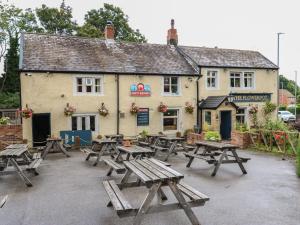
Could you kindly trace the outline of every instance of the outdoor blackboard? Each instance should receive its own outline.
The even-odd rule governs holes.
[[[149,108],[139,108],[139,110],[137,114],[137,126],[148,126],[149,124]]]

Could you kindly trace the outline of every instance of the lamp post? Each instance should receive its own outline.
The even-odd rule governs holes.
[[[285,33],[279,32],[277,34],[277,64],[278,68],[277,81],[277,107],[278,105],[277,109],[277,113],[278,115],[279,99],[279,92],[280,86],[279,79],[280,81],[279,76],[279,68],[280,62],[279,64],[280,60],[279,62],[280,58],[279,59],[280,48],[280,35],[282,35]]]
[[[295,108],[294,106],[295,110],[295,116],[297,121],[297,110],[296,112],[297,108],[297,88],[298,90],[297,81],[297,71],[295,71]]]

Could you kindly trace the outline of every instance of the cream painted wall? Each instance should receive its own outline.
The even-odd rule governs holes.
[[[22,106],[25,107],[26,103],[36,113],[51,113],[51,135],[58,136],[61,130],[71,130],[71,117],[64,116],[64,109],[67,103],[76,108],[76,113],[85,114],[83,113],[97,114],[98,120],[99,132],[93,132],[94,138],[99,134],[112,134],[116,133],[117,114],[116,101],[116,84],[115,75],[104,75],[104,96],[74,96],[73,91],[73,78],[79,74],[74,75],[70,74],[58,74],[34,73],[30,76],[25,76],[25,74],[21,73]],[[196,111],[191,115],[184,112],[185,102],[189,101],[196,105],[196,85],[194,81],[189,81],[188,77],[180,77],[180,82],[181,96],[163,96],[162,89],[162,84],[163,80],[162,76],[152,76],[120,75],[120,111],[125,113],[125,118],[120,118],[120,133],[127,135],[136,135],[144,129],[151,133],[156,133],[163,130],[162,123],[162,113],[158,112],[157,108],[160,102],[166,103],[169,108],[179,108],[181,114],[180,118],[179,131],[183,132],[185,130],[193,127],[196,122]],[[150,125],[145,127],[136,127],[136,116],[131,115],[129,111],[132,102],[136,102],[137,106],[150,108]],[[151,97],[130,97],[130,85],[139,83],[140,82],[151,85]],[[32,143],[32,123],[31,119],[23,119],[23,137]],[[97,111],[102,101],[109,110],[109,115],[105,117],[100,116]]]
[[[233,69],[211,68],[202,68],[201,72],[203,76],[199,81],[200,97],[199,95],[200,100],[205,98],[209,96],[220,96],[227,95],[231,92],[246,93],[272,93],[271,98],[271,102],[277,104],[277,78],[278,72],[277,70],[255,69]],[[230,71],[243,72],[254,72],[254,88],[250,89],[238,88],[230,88]],[[206,87],[207,73],[208,70],[218,71],[218,83],[216,89],[210,89]],[[259,117],[262,121],[262,112],[261,110],[265,102],[248,102],[246,103],[235,103],[240,107],[250,108],[253,104],[254,105],[258,106],[259,112]],[[247,122],[249,125],[251,122],[246,114]],[[274,111],[273,117],[276,118],[276,114]]]

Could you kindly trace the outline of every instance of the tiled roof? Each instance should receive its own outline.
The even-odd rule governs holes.
[[[228,96],[208,96],[207,98],[199,103],[199,108],[202,109],[217,109],[224,101],[228,100]],[[233,106],[237,108],[237,107],[234,103],[230,102]]]
[[[107,41],[102,39],[92,38],[85,38],[70,36],[63,36],[39,34],[30,34],[28,33],[23,35],[22,44],[20,69],[24,71],[60,71],[95,72],[143,74],[159,74],[196,75],[198,74],[174,47],[169,45],[131,43],[123,42]]]
[[[181,50],[195,61],[199,66],[208,67],[222,67],[245,68],[252,68],[273,69],[278,69],[278,67],[260,53],[256,51],[240,50],[228,49],[214,48],[200,47],[178,46]]]
[[[171,45],[135,43],[109,41],[96,38],[86,38],[71,36],[64,36],[26,33],[22,37],[21,41],[20,60],[20,70],[25,71],[74,72],[137,74],[199,75],[198,66],[210,67],[261,68],[277,69],[277,66],[258,52],[254,51],[235,50],[214,48],[194,47],[181,46],[177,48]]]

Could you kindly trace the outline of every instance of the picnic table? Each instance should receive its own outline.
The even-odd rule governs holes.
[[[198,206],[203,206],[209,199],[207,196],[180,181],[184,178],[184,175],[166,166],[153,158],[144,158],[123,162],[127,170],[120,184],[116,184],[114,180],[110,180],[102,182],[110,200],[108,206],[113,206],[114,209],[119,217],[134,216],[134,220],[133,225],[139,225],[146,214],[157,213],[179,209],[183,209],[190,221],[194,225],[201,225],[191,208]],[[146,186],[149,190],[139,208],[132,207],[130,202],[125,197],[121,190],[125,188],[134,187],[139,187],[142,186]],[[173,203],[163,204],[163,201],[168,199],[162,188],[163,187],[169,187],[174,195],[178,202]],[[150,205],[156,194],[158,198],[158,203]],[[130,175],[135,175],[138,179],[135,181],[129,181]],[[188,200],[184,197],[185,195]]]
[[[243,174],[247,174],[247,172],[243,165],[243,162],[247,162],[251,158],[247,158],[239,157],[236,151],[239,147],[238,146],[227,143],[218,142],[206,141],[199,141],[195,142],[196,146],[194,152],[192,153],[185,153],[186,157],[190,158],[188,163],[187,163],[186,167],[190,167],[194,159],[196,158],[204,160],[208,163],[210,164],[214,164],[214,170],[211,176],[215,176],[221,164],[225,164],[236,163],[238,164]],[[203,148],[203,151],[200,153],[197,152],[201,149],[199,148]],[[230,152],[233,154],[228,154],[228,152]],[[220,158],[215,158],[218,157]]]
[[[38,172],[36,170],[42,161],[41,157],[39,153],[34,154],[33,156],[29,153],[27,144],[16,144],[14,145],[10,145],[6,147],[4,151],[0,152],[0,176],[17,173],[19,176],[27,186],[31,187],[32,185],[31,181],[29,179],[25,174],[24,171],[27,171],[34,174],[34,175],[38,175]]]
[[[166,159],[165,157],[164,161],[167,161],[169,157],[172,153],[177,154],[178,146],[178,144],[184,141],[184,138],[178,137],[161,136],[157,142],[155,144],[153,148],[156,150],[165,151],[167,152]],[[161,143],[162,140],[165,143]]]
[[[62,144],[62,139],[60,138],[49,138],[45,141],[47,141],[46,145],[42,153],[42,158],[45,159],[49,152],[62,152],[66,157],[70,157],[69,153],[67,151]]]
[[[140,158],[146,157],[150,157],[154,155],[155,153],[153,150],[142,147],[135,145],[133,145],[129,147],[121,146],[117,146],[118,154],[115,159],[105,159],[106,164],[110,166],[110,168],[108,171],[107,176],[110,176],[111,174],[114,170],[118,173],[124,173],[126,169],[125,168],[123,164],[124,161],[126,161],[130,160],[131,157],[135,159]],[[124,153],[125,155],[125,160],[123,157]]]
[[[99,162],[102,156],[106,153],[108,153],[113,157],[114,154],[117,154],[117,150],[116,148],[117,142],[116,140],[108,139],[104,139],[100,140],[93,140],[93,144],[91,149],[87,148],[82,149],[83,152],[87,154],[87,156],[85,160],[87,161],[92,157],[96,156],[97,157],[94,163],[93,162],[93,166],[96,166]]]
[[[105,135],[105,138],[109,139],[116,140],[118,144],[121,144],[124,137],[124,135],[122,134],[108,134],[110,135]]]

